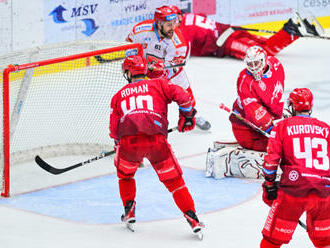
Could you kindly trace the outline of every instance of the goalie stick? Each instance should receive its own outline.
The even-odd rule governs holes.
[[[262,134],[268,138],[270,137],[270,134],[267,133],[253,123],[243,117],[238,113],[234,111],[233,111],[228,107],[225,104],[221,103],[219,107],[224,110],[230,114],[232,114],[237,118],[252,128],[258,132]]]
[[[115,154],[115,150],[114,150],[107,152],[103,152],[99,155],[90,159],[84,161],[64,168],[56,168],[49,164],[38,155],[35,157],[35,161],[41,168],[50,173],[56,175],[66,172],[90,163],[94,161],[96,161],[109,156]],[[177,131],[177,127],[175,127],[170,129],[169,128],[168,133],[175,131],[176,129]]]
[[[239,114],[233,111],[224,104],[222,102],[219,107],[229,113],[234,115],[243,122],[248,125],[255,130],[262,134],[268,138],[270,137],[270,135],[251,122],[246,119]],[[300,226],[306,230],[307,232],[307,227],[305,223],[303,223],[300,219],[298,222]]]

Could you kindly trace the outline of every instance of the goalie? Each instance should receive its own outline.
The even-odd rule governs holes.
[[[226,176],[231,176],[253,178],[260,178],[262,174],[262,166],[266,150],[269,134],[273,127],[273,121],[277,120],[282,118],[284,104],[282,100],[282,96],[284,91],[284,82],[285,76],[283,66],[277,58],[267,55],[264,49],[258,46],[252,46],[247,51],[244,61],[246,65],[246,69],[242,70],[237,81],[237,92],[238,96],[233,105],[233,109],[229,118],[231,122],[233,133],[237,141],[232,143],[216,142],[213,149],[210,148],[207,155],[206,170],[206,177],[222,178]]]

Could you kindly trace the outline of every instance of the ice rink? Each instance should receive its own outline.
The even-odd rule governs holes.
[[[137,216],[136,233],[129,232],[119,221],[122,212],[112,158],[107,158],[57,176],[52,175],[42,170],[33,163],[27,163],[14,169],[11,177],[13,190],[19,187],[25,189],[11,198],[0,200],[0,247],[13,248],[60,248],[151,247],[177,248],[212,247],[234,248],[243,247],[259,247],[262,228],[270,208],[261,201],[261,181],[229,178],[218,180],[204,178],[206,152],[215,140],[233,139],[228,114],[218,107],[221,102],[231,107],[236,95],[236,78],[244,66],[243,62],[229,58],[202,58],[192,57],[187,63],[186,68],[196,98],[198,114],[211,122],[212,128],[208,132],[197,130],[183,134],[176,132],[169,134],[169,141],[184,170],[184,177],[195,200],[196,207],[200,220],[205,223],[204,240],[200,241],[194,237],[188,224],[175,207],[170,195],[157,180],[156,175],[150,168],[144,168],[137,172]],[[314,103],[313,116],[330,123],[330,46],[328,40],[301,38],[278,55],[286,71],[285,95],[295,87],[309,87],[314,95]],[[291,244],[282,247],[305,248],[313,247],[304,229],[297,225]],[[176,105],[172,104],[169,113],[170,127],[176,126],[178,114]],[[89,157],[81,157],[82,160]]]

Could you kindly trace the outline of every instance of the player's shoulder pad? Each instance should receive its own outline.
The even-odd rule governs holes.
[[[143,21],[137,24],[133,27],[133,33],[135,34],[148,31],[152,31],[154,30],[153,27],[153,22],[155,21],[151,20],[146,20],[144,21]]]
[[[277,69],[278,68],[283,67],[281,63],[277,58],[273,56],[269,56],[268,59],[269,62],[268,62],[271,66],[275,68],[276,71]]]
[[[173,43],[175,48],[179,48],[182,47],[187,46],[187,44],[183,35],[180,29],[176,28],[173,35],[172,39],[171,39]]]

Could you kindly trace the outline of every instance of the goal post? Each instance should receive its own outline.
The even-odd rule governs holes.
[[[61,57],[61,53],[57,52],[57,57],[53,56],[49,59],[38,60],[27,63],[18,64],[12,63],[2,70],[1,94],[0,98],[2,121],[2,132],[0,153],[1,189],[1,196],[6,197],[10,196],[10,171],[12,166],[27,161],[32,161],[37,154],[46,157],[51,157],[88,154],[92,155],[111,150],[112,146],[109,136],[109,129],[110,101],[112,96],[123,86],[127,83],[122,75],[121,66],[123,59],[132,54],[138,54],[143,55],[143,50],[141,44],[124,44],[98,50],[83,52]]]

